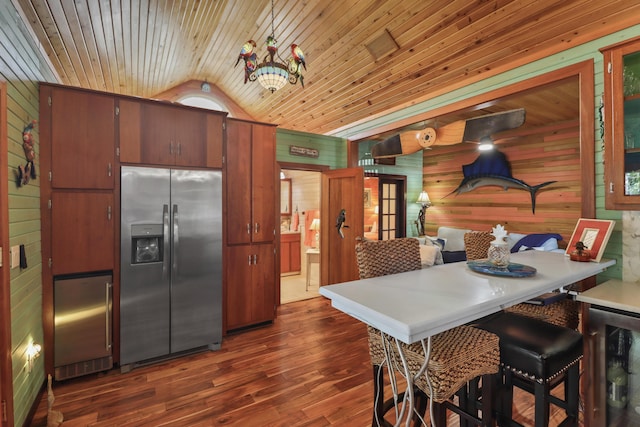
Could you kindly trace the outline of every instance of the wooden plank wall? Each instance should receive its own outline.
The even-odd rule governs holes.
[[[538,191],[536,199],[536,211],[532,214],[531,199],[528,191],[516,189],[505,190],[494,186],[481,188],[462,194],[451,194],[463,179],[462,166],[473,162],[478,157],[477,144],[461,144],[424,151],[423,184],[433,204],[427,211],[425,229],[428,235],[435,235],[439,226],[448,226],[489,231],[498,223],[503,224],[507,231],[521,233],[559,233],[565,240],[569,239],[581,212],[579,125],[577,121],[552,125],[538,129],[533,133],[523,135],[516,132],[510,135],[508,139],[496,140],[497,148],[506,155],[511,167],[512,176],[532,186],[547,181],[558,181]]]

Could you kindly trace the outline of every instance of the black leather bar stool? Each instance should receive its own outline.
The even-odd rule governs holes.
[[[562,425],[577,425],[579,404],[579,362],[583,355],[583,335],[572,329],[555,325],[538,319],[508,312],[502,312],[479,321],[475,326],[496,334],[500,339],[500,357],[503,380],[497,406],[500,426],[521,426],[512,420],[513,389],[514,385],[535,395],[535,427],[547,427],[549,423],[550,403],[563,408],[567,416]],[[550,394],[559,383],[564,383],[564,400]]]

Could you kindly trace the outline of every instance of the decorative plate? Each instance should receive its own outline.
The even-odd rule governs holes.
[[[509,263],[507,267],[499,267],[485,259],[473,260],[467,261],[467,264],[470,269],[477,272],[482,273],[499,276],[514,277],[527,277],[535,275],[537,270],[533,267],[521,264],[513,263]]]

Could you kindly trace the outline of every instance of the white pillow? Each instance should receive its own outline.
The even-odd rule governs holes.
[[[445,240],[445,247],[447,251],[465,251],[464,238],[464,234],[471,231],[470,229],[464,229],[442,226],[438,228],[437,237]]]
[[[420,251],[421,261],[423,268],[426,266],[431,266],[435,264],[437,255],[440,251],[436,246],[428,245],[420,245]]]

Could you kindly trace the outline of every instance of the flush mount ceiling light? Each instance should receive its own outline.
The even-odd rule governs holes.
[[[494,149],[494,145],[493,140],[489,137],[482,137],[479,142],[478,150],[483,151],[487,151],[492,150]]]
[[[303,51],[295,44],[290,45],[291,55],[285,62],[280,56],[278,52],[277,40],[274,35],[274,2],[271,0],[271,35],[266,38],[267,52],[262,62],[258,63],[257,56],[255,52],[256,45],[255,41],[251,40],[244,44],[238,57],[236,66],[242,58],[245,64],[245,77],[244,82],[257,80],[264,88],[272,92],[272,93],[285,86],[288,81],[291,84],[296,84],[299,80],[303,88],[304,86],[302,67],[306,72],[306,64]]]

